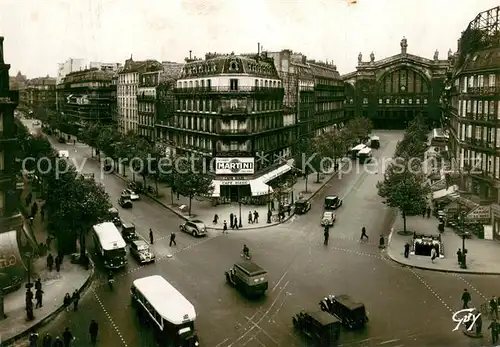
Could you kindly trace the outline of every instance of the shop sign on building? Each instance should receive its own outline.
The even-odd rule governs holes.
[[[254,174],[254,157],[241,157],[233,158],[219,157],[215,157],[215,174],[219,175],[242,174]]]
[[[249,181],[243,180],[221,180],[219,184],[222,186],[243,185],[249,185],[250,183]]]
[[[490,206],[478,206],[478,207],[469,213],[466,217],[467,220],[477,222],[481,222],[489,224],[491,217],[491,211]]]

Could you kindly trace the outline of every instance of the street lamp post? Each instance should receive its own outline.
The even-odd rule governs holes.
[[[239,223],[238,227],[241,228],[242,226],[242,222],[241,205],[241,199],[240,190],[240,186],[238,186],[238,195],[239,211]]]
[[[465,243],[466,235],[464,234],[462,234],[462,261],[460,265],[461,268],[466,269],[467,267],[466,262],[466,258],[467,250],[465,247]]]

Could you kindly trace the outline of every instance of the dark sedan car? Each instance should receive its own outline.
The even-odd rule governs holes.
[[[339,197],[334,195],[330,195],[330,196],[325,197],[324,208],[330,210],[334,210],[338,208],[342,205],[342,201]]]
[[[132,202],[129,197],[126,197],[122,196],[118,201],[119,206],[121,206],[123,208],[132,208]]]

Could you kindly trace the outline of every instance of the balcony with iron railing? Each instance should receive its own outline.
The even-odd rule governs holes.
[[[212,86],[208,87],[178,88],[174,88],[174,92],[178,94],[186,94],[221,93],[236,93],[234,94],[243,93],[271,94],[284,94],[284,89],[281,87],[267,87],[245,86],[238,86],[237,88],[229,86]]]
[[[474,147],[476,150],[492,152],[492,151],[496,151],[496,147],[494,143],[493,142],[489,142],[485,140],[473,138],[464,138],[466,139],[462,142],[466,145],[470,147]]]
[[[249,112],[247,107],[231,107],[227,108],[221,108],[219,113],[221,114],[228,115],[228,114],[235,115],[248,114]]]
[[[483,123],[487,123],[492,125],[496,125],[499,121],[498,116],[495,114],[475,114],[471,112],[467,112],[465,121],[466,120],[474,122]]]
[[[481,95],[487,96],[492,95],[496,95],[500,94],[500,86],[485,86],[477,87],[479,86],[476,86],[472,87],[467,87],[466,92],[469,96],[483,96]]]
[[[156,99],[157,99],[155,95],[150,95],[139,93],[135,96],[137,97],[137,101],[156,101]]]

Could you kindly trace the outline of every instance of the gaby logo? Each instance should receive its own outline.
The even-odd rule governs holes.
[[[457,323],[456,327],[451,331],[455,331],[459,329],[460,325],[465,324],[469,322],[471,322],[471,323],[467,329],[468,331],[472,331],[476,322],[479,318],[481,315],[481,313],[476,314],[476,315],[472,312],[476,310],[475,308],[468,308],[470,309],[465,309],[457,311],[453,314],[452,319],[453,321]]]

